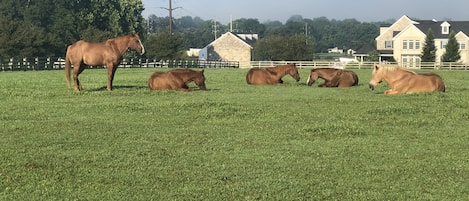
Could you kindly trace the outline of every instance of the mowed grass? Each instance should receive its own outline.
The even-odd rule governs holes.
[[[283,79],[289,84],[273,86],[250,86],[245,83],[246,69],[205,69],[207,91],[197,90],[189,93],[169,91],[148,91],[146,81],[153,71],[166,69],[118,69],[114,83],[115,91],[106,92],[106,71],[102,69],[88,69],[80,75],[85,91],[77,93],[67,88],[63,71],[0,72],[0,200],[463,200],[469,198],[469,158],[468,154],[469,130],[469,71],[437,71],[444,79],[447,86],[447,93],[425,93],[408,95],[386,96],[382,94],[388,87],[384,82],[374,91],[370,91],[367,84],[371,75],[371,69],[354,70],[360,77],[360,86],[345,89],[309,87],[305,85],[309,70],[300,69],[301,81],[297,83],[290,77]]]

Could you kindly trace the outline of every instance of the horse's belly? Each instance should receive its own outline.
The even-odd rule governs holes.
[[[103,56],[99,55],[95,55],[91,56],[85,55],[83,59],[83,62],[87,65],[95,66],[98,65],[104,65],[104,60]]]

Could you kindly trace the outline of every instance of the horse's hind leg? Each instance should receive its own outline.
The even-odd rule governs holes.
[[[81,84],[78,78],[79,74],[80,74],[84,71],[85,67],[85,64],[81,63],[79,66],[75,67],[74,66],[73,73],[74,85],[74,89],[77,91],[81,91],[83,89]]]

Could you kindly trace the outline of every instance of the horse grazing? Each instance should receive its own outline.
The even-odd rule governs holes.
[[[324,81],[324,83],[319,85],[319,87],[347,87],[354,86],[358,85],[359,80],[357,75],[355,72],[351,71],[332,68],[320,68],[316,69],[312,69],[309,76],[307,81],[307,85],[310,86],[319,78],[322,78]]]
[[[296,81],[300,81],[300,78],[296,64],[289,64],[285,65],[281,65],[274,67],[257,68],[253,68],[249,70],[246,76],[246,80],[248,84],[257,85],[270,85],[274,84],[283,83],[283,82],[282,78],[286,75],[288,74],[293,77]]]
[[[373,70],[371,79],[369,83],[369,86],[373,91],[377,85],[383,81],[387,82],[390,86],[392,88],[384,92],[385,95],[400,94],[406,94],[420,92],[445,92],[445,85],[441,77],[434,73],[429,73],[417,74],[414,72],[395,66],[382,66],[376,65]]]
[[[195,90],[192,88],[188,88],[187,84],[193,81],[199,88],[201,90],[206,90],[205,81],[204,70],[198,71],[193,70],[189,69],[177,69],[166,72],[156,72],[152,74],[148,80],[148,86],[150,90],[171,90],[184,91],[186,92]]]
[[[138,33],[110,39],[100,43],[89,42],[82,40],[78,41],[73,44],[68,46],[67,49],[65,61],[65,73],[68,85],[70,89],[70,69],[72,64],[74,66],[73,70],[74,88],[77,92],[82,90],[82,86],[78,78],[79,74],[82,73],[86,65],[92,66],[105,65],[107,69],[108,78],[107,87],[108,92],[112,90],[112,84],[115,73],[124,53],[129,49],[134,50],[142,55],[146,52],[140,40]]]

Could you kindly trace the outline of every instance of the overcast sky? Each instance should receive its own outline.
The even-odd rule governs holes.
[[[374,22],[385,21],[391,19],[398,19],[404,15],[423,20],[450,20],[469,21],[469,0],[394,0],[390,1],[378,0],[172,0],[172,8],[178,8],[173,11],[173,18],[179,18],[185,16],[199,17],[205,20],[210,20],[214,19],[224,24],[229,22],[231,15],[233,19],[246,18],[255,18],[262,22],[278,20],[284,23],[293,15],[299,15],[311,19],[324,16],[330,19],[342,20],[343,19],[355,19],[362,22]],[[142,0],[145,7],[142,16],[146,17],[151,14],[161,17],[168,16],[168,11],[162,8],[169,8],[169,0]]]

